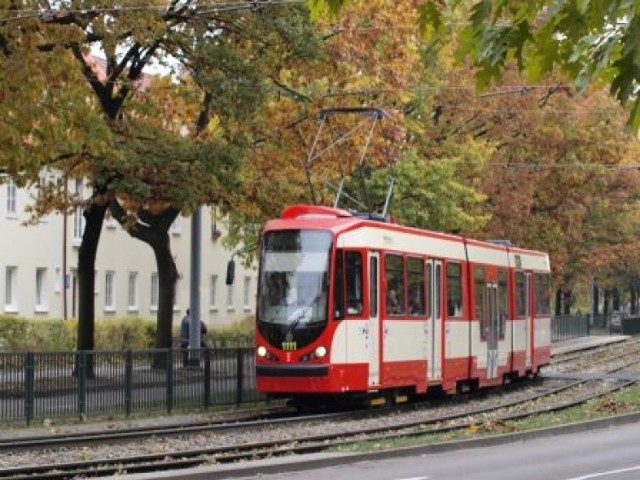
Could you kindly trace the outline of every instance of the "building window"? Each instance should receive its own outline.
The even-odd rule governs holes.
[[[7,191],[6,200],[6,210],[7,216],[12,218],[17,216],[17,187],[15,181],[11,178],[9,178],[6,184],[6,193]]]
[[[17,267],[13,266],[6,266],[5,283],[5,311],[10,312],[17,312]]]
[[[181,217],[179,216],[174,219],[174,220],[170,227],[170,233],[177,236],[181,234],[182,232],[182,224]]]
[[[227,286],[227,310],[232,311],[230,310],[234,310],[234,299],[233,284]]]
[[[114,229],[117,227],[118,223],[116,219],[114,218],[109,210],[107,210],[105,214],[105,225],[107,229]]]
[[[85,226],[85,219],[83,213],[83,207],[77,207],[74,211],[73,218],[73,241],[76,243],[81,242]]]
[[[243,306],[244,310],[250,310],[251,308],[251,277],[249,276],[245,276],[244,280],[243,301]]]
[[[59,294],[62,290],[63,280],[63,276],[60,267],[55,267],[54,272],[53,284],[54,292]]]
[[[218,275],[211,275],[210,279],[209,296],[209,302],[211,310],[217,310],[218,305],[217,304],[217,291],[218,279]]]
[[[107,271],[105,274],[105,296],[104,303],[105,311],[115,311],[115,272],[111,271]]]
[[[174,294],[174,298],[173,307],[174,311],[179,311],[179,294],[181,287],[181,280],[180,282],[181,275],[179,274],[177,279],[175,283]]]
[[[128,287],[128,311],[138,311],[138,289],[137,282],[138,276],[137,272],[129,272]]]
[[[158,274],[154,272],[151,275],[151,289],[150,307],[153,311],[158,308],[159,292],[159,287]]]
[[[36,271],[35,287],[36,289],[35,296],[36,294],[35,303],[35,311],[38,312],[47,311],[46,300],[46,268],[37,268]]]

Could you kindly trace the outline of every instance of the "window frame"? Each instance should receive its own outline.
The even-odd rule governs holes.
[[[419,318],[423,319],[428,317],[429,305],[427,293],[427,287],[428,281],[426,273],[426,266],[427,260],[423,257],[411,256],[407,256],[405,260],[406,264],[405,268],[407,277],[407,299],[409,303],[408,314],[413,318]],[[419,288],[414,291],[421,294],[421,298],[417,302],[409,300],[413,298],[414,286],[416,281]],[[416,263],[415,268],[411,263]]]
[[[112,270],[105,271],[104,300],[104,312],[115,312],[116,307],[115,272],[116,271]]]
[[[463,319],[464,314],[464,271],[462,262],[455,260],[447,260],[445,263],[446,307],[447,318]],[[454,299],[450,294],[453,292],[451,279],[458,278],[457,282],[459,291],[457,298]],[[457,266],[459,269],[459,275],[455,277],[450,275],[451,266]],[[456,310],[455,305],[452,313],[450,304],[455,300],[457,300],[459,304],[459,309]]]
[[[35,294],[34,311],[41,313],[48,311],[47,298],[47,267],[37,267],[36,269]]]
[[[406,267],[405,256],[399,253],[387,252],[384,257],[385,312],[386,316],[398,317],[407,316],[406,288]],[[396,296],[394,301],[392,292],[396,292]],[[399,261],[397,266],[392,263]]]
[[[137,271],[129,271],[128,277],[127,300],[127,310],[130,312],[135,312],[139,311],[139,294],[138,281],[139,275]]]

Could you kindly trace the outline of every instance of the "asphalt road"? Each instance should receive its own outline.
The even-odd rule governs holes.
[[[288,471],[291,467],[282,469],[281,473],[260,472],[258,467],[251,476],[238,476],[236,472],[208,474],[201,471],[195,478],[231,478],[249,480],[339,480],[343,479],[388,480],[597,480],[640,480],[640,422],[573,434],[568,434],[485,447],[431,454],[418,453],[410,456],[377,460],[355,461],[331,466],[332,460],[327,457],[323,463],[328,466],[308,470]]]

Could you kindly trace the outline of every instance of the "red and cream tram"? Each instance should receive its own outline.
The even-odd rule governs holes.
[[[337,208],[299,205],[285,209],[280,218],[266,223],[261,243],[256,342],[256,373],[258,390],[270,395],[290,397],[298,403],[352,396],[400,400],[436,387],[447,391],[497,385],[517,377],[536,373],[550,359],[550,265],[545,253],[362,218]]]

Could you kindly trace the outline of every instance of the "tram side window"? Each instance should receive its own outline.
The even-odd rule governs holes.
[[[535,293],[536,315],[550,315],[550,279],[548,274],[535,273],[534,276]]]
[[[346,252],[345,258],[346,274],[346,293],[347,307],[346,311],[348,315],[362,315],[364,302],[363,297],[363,267],[362,254],[359,252]]]
[[[404,261],[403,257],[398,255],[389,254],[385,256],[386,301],[386,313],[390,315],[401,315],[405,314],[405,308]]]
[[[519,317],[526,317],[528,314],[528,301],[527,286],[528,284],[526,276],[523,272],[516,272],[516,286],[515,290],[516,310],[516,315]]]
[[[498,273],[498,313],[499,315],[498,332],[499,337],[504,338],[506,331],[506,322],[508,314],[508,300],[507,277],[507,271],[501,268]]]
[[[475,309],[475,319],[480,320],[480,329],[481,337],[484,341],[487,338],[489,330],[489,323],[484,311],[485,305],[485,282],[484,267],[480,266],[474,267]]]
[[[424,316],[426,312],[425,291],[425,273],[424,260],[417,258],[407,258],[408,284],[409,311],[411,316]]]
[[[446,268],[447,304],[447,313],[449,317],[458,317],[462,316],[462,308],[463,304],[462,299],[462,269],[460,263],[448,263]]]
[[[345,311],[347,315],[360,315],[363,311],[363,271],[362,254],[359,252],[338,250],[336,254],[336,265],[334,279],[334,319],[341,319],[345,317]]]

